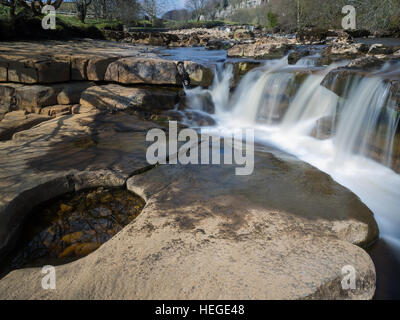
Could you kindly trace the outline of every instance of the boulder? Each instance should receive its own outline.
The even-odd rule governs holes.
[[[294,65],[302,58],[306,56],[310,55],[310,51],[307,49],[303,49],[305,50],[296,50],[289,53],[288,58],[288,63],[292,65]]]
[[[28,114],[24,111],[15,111],[7,113],[4,117],[0,122],[0,141],[10,140],[15,133],[24,130],[26,130],[42,122],[51,119],[47,116],[43,115],[32,114]]]
[[[126,84],[147,84],[170,85],[180,85],[181,82],[175,62],[167,60],[157,59],[149,59],[137,58],[131,57],[133,58],[123,58],[114,62],[109,65],[105,76],[105,80]]]
[[[373,55],[379,55],[383,54],[384,55],[388,55],[393,54],[396,50],[398,48],[391,46],[386,46],[382,44],[372,44],[368,52],[368,54]]]
[[[115,111],[124,110],[130,108],[137,109],[141,109],[153,112],[165,110],[173,109],[178,101],[178,97],[177,92],[160,89],[149,89],[125,87],[115,84],[109,84],[107,85],[90,87],[82,93],[80,104],[82,107],[89,108],[95,108],[99,110]]]
[[[168,121],[178,121],[181,125],[186,126],[196,127],[207,126],[212,126],[216,124],[216,121],[212,117],[208,115],[203,112],[199,112],[196,110],[186,110],[182,111],[172,110],[164,111],[156,114],[152,114],[149,119],[152,121],[166,125],[168,125]]]
[[[7,83],[0,83],[0,120],[1,120],[4,114],[12,110],[15,106],[15,90],[23,85],[19,84]]]
[[[333,31],[329,31],[329,36],[333,41],[334,43],[343,44],[350,44],[354,42],[353,38],[350,34],[343,30],[335,30]]]
[[[45,107],[40,110],[40,114],[46,115],[47,116],[56,117],[66,115],[68,115],[72,113],[72,108],[78,106],[76,105],[53,105],[55,106],[51,106]]]
[[[26,110],[30,112],[39,112],[42,107],[49,106],[57,104],[57,89],[52,86],[36,85],[30,86],[23,86],[16,89],[15,94],[15,104],[17,109],[22,110]]]
[[[364,72],[358,70],[354,70],[345,68],[338,68],[330,71],[321,82],[321,85],[325,87],[333,92],[340,97],[345,98],[346,88],[348,87],[349,81],[351,81],[355,78],[360,78],[364,76]]]
[[[231,64],[233,68],[233,77],[231,81],[231,87],[236,87],[239,83],[242,77],[249,72],[254,69],[261,66],[261,62],[253,61],[240,61],[236,62],[229,62],[226,64]]]
[[[324,57],[328,57],[333,60],[348,59],[353,59],[368,53],[369,49],[369,46],[365,44],[360,43],[356,43],[354,44],[334,44],[325,48],[322,52],[322,56]]]
[[[0,61],[0,82],[7,82],[8,80],[8,63],[4,61]]]
[[[57,104],[62,105],[70,105],[79,103],[81,96],[82,92],[86,90],[88,88],[94,85],[94,83],[90,82],[70,82],[72,83],[68,83],[60,85],[55,86],[57,93]]]
[[[119,58],[117,57],[96,57],[89,59],[89,60],[87,64],[87,79],[91,81],[101,81],[106,80],[105,77],[106,72],[110,64],[111,64]]]
[[[203,113],[205,112],[199,112],[196,110],[185,110],[184,113],[183,111],[184,115],[183,123],[185,123],[193,127],[194,126],[212,126],[216,125],[216,121],[209,115]],[[213,109],[209,110],[213,112],[208,112],[210,113],[214,113]]]
[[[361,29],[357,29],[353,30],[350,29],[343,31],[347,33],[352,37],[355,38],[363,38],[367,37],[371,35],[371,32],[369,30]]]
[[[8,61],[8,77],[7,81],[20,83],[33,84],[41,83],[43,84],[50,83],[65,82],[70,80],[70,64],[65,61],[60,61],[53,59],[47,59],[43,60],[39,58],[28,58],[17,61]]]
[[[24,110],[31,112],[39,112],[42,107],[57,105],[70,105],[79,103],[82,92],[94,84],[87,82],[70,82],[72,83],[59,84],[48,86],[40,85],[24,86],[18,87],[15,91],[15,105],[17,109]]]
[[[71,70],[71,80],[76,81],[88,80],[87,69],[89,58],[85,55],[75,55],[70,58]]]
[[[263,99],[263,104],[258,111],[257,117],[257,121],[263,123],[269,124],[274,123],[278,123],[282,120],[288,109],[290,105],[291,99],[289,95],[283,93],[279,94],[274,94],[272,95],[267,92],[265,92]]]
[[[214,74],[213,70],[202,65],[194,62],[189,61],[185,61],[184,64],[184,68],[187,73],[189,76],[191,85],[196,86],[200,86],[207,87],[211,85],[212,85],[214,78]]]
[[[296,39],[299,43],[310,44],[319,44],[324,42],[328,36],[329,33],[328,30],[316,28],[304,28],[296,33]]]
[[[226,39],[211,39],[207,42],[206,47],[207,49],[212,50],[227,50],[233,46],[231,45],[233,45],[231,41]]]
[[[234,46],[228,50],[228,57],[247,57],[257,59],[278,59],[284,57],[288,52],[291,47],[290,45],[283,43],[272,44],[264,43],[255,43],[253,44],[238,44]]]
[[[237,31],[236,29],[233,35],[233,38],[236,40],[249,40],[254,39],[254,33],[248,30],[242,29],[238,29]]]
[[[385,59],[381,59],[374,56],[364,56],[366,57],[361,57],[351,61],[350,60],[349,64],[345,67],[354,69],[371,70],[381,68],[385,62]]]

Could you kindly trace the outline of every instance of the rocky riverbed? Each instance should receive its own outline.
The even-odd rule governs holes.
[[[129,190],[144,199],[145,205],[140,215],[95,251],[79,260],[57,267],[57,290],[41,290],[42,269],[34,267],[12,271],[0,280],[0,299],[59,299],[371,299],[374,295],[376,283],[375,265],[363,249],[378,238],[378,228],[371,211],[351,192],[317,169],[275,148],[258,147],[255,154],[255,172],[249,177],[234,176],[234,166],[226,165],[189,166],[177,165],[150,166],[146,160],[146,132],[152,128],[160,128],[168,133],[167,120],[176,120],[183,126],[213,125],[214,103],[205,95],[203,102],[207,104],[210,115],[188,108],[188,98],[181,83],[188,79],[192,86],[210,87],[216,75],[212,66],[198,62],[194,56],[182,61],[162,55],[156,46],[165,42],[134,40],[130,39],[120,36],[125,43],[85,40],[62,42],[13,42],[0,44],[0,252],[3,256],[11,253],[29,214],[35,207],[55,198],[91,188],[120,188]],[[219,44],[212,47],[213,38],[197,43],[212,48],[226,49],[222,41],[229,44],[228,56],[239,57],[249,56],[251,60],[229,59],[235,73],[231,83],[232,89],[248,71],[260,65],[254,58],[281,58],[295,48],[293,60],[312,54],[313,46],[305,50],[296,39],[254,39],[252,32],[236,30],[235,43],[221,31]],[[325,56],[335,62],[337,57],[357,58],[355,70],[369,61],[373,66],[398,58],[398,47],[385,52],[380,46],[364,48],[357,44],[337,44],[333,42],[317,58],[322,66]],[[357,271],[357,289],[342,290],[342,267],[352,265]],[[304,70],[291,70],[297,73],[299,82],[304,81]],[[396,76],[386,75],[396,89]],[[328,73],[324,85],[334,91],[330,85]],[[198,144],[186,148],[197,149]],[[168,158],[178,157],[173,152]]]

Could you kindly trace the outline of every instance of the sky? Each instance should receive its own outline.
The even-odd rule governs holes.
[[[171,4],[170,5],[170,9],[183,8],[184,6],[184,4],[185,0],[170,0]]]

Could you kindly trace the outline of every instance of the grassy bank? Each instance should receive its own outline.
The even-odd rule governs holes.
[[[20,40],[27,39],[32,40],[39,39],[57,39],[80,38],[84,38],[103,39],[103,29],[122,29],[122,24],[118,21],[110,21],[98,19],[87,19],[85,24],[81,23],[77,17],[69,16],[57,15],[56,20],[56,30],[44,30],[42,27],[42,18],[19,15],[13,20],[4,14],[0,16],[0,40]]]

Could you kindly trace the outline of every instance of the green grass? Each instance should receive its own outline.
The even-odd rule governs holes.
[[[0,17],[3,16],[8,16],[9,14],[9,9],[6,7],[2,5],[0,5]]]
[[[58,14],[57,16],[57,20],[66,25],[72,26],[73,27],[82,28],[95,27],[101,30],[105,28],[118,28],[122,25],[121,21],[116,20],[94,19],[89,18],[85,19],[85,23],[82,23],[77,17],[73,16],[62,15]]]

